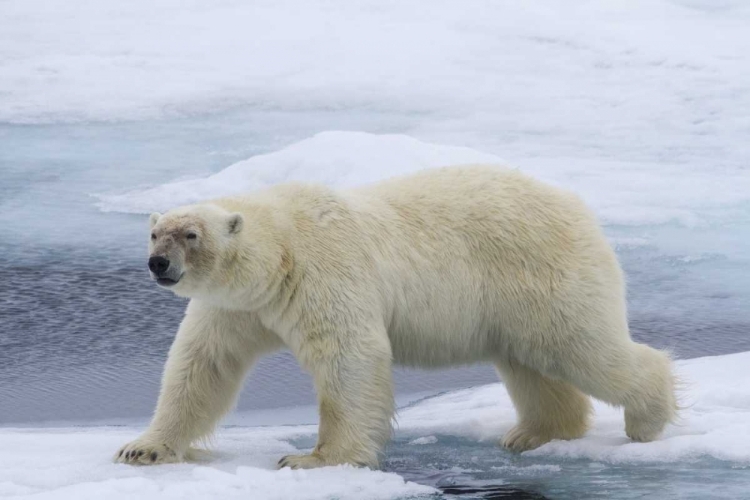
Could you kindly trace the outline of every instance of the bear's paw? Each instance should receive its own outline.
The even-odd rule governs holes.
[[[552,438],[545,433],[534,429],[525,425],[521,424],[515,426],[506,433],[502,440],[502,445],[507,448],[513,451],[520,452],[531,450],[536,448],[550,441]]]
[[[179,462],[180,458],[176,452],[167,445],[151,439],[145,438],[141,438],[125,445],[114,455],[114,462],[135,465],[154,465],[158,464]]]
[[[288,455],[281,458],[278,463],[278,468],[283,468],[288,467],[292,469],[309,469],[321,467],[328,465],[332,465],[334,464],[329,464],[321,457],[316,454],[309,454],[305,455]]]

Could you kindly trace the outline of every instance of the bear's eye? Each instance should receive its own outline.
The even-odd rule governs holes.
[[[197,238],[197,234],[193,232],[188,232],[186,236],[187,238],[193,240]]]
[[[151,234],[151,240],[156,240],[157,238],[156,234],[153,231]]]

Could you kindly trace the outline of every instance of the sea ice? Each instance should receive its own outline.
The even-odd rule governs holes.
[[[202,463],[139,467],[111,463],[111,456],[120,444],[135,437],[141,429],[130,427],[78,427],[41,429],[0,429],[0,495],[9,498],[99,499],[104,498],[220,498],[306,499],[363,498],[379,499],[429,497],[435,489],[402,480],[397,474],[340,466],[307,471],[275,470],[276,461],[282,455],[306,450],[313,442],[316,425],[282,425],[267,427],[227,427],[219,429],[211,454]],[[526,466],[495,466],[491,469],[502,476],[549,476],[561,481],[561,470],[572,458],[589,461],[590,466],[601,469],[610,464],[626,464],[636,468],[656,463],[682,463],[709,458],[725,462],[726,469],[750,467],[750,352],[678,362],[678,372],[684,384],[681,421],[669,426],[661,439],[650,443],[633,443],[624,436],[622,412],[597,403],[593,427],[581,440],[555,441],[524,454]],[[397,435],[423,445],[406,447],[413,451],[438,444],[438,435],[460,437],[478,443],[489,441],[494,446],[499,436],[513,425],[516,416],[502,384],[493,384],[425,398],[400,409]],[[475,460],[472,467],[480,471],[483,464]],[[507,452],[495,447],[497,456]]]

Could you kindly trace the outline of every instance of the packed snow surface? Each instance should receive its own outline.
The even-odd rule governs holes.
[[[249,2],[230,0],[199,2],[136,0],[124,3],[75,1],[7,0],[0,7],[3,29],[0,34],[0,121],[19,123],[160,118],[247,105],[257,108],[291,110],[362,108],[377,111],[437,112],[439,127],[468,121],[474,128],[515,130],[517,134],[563,134],[580,142],[604,132],[617,142],[632,134],[631,126],[638,122],[643,135],[691,133],[715,135],[714,147],[727,143],[750,114],[748,89],[747,25],[750,7],[741,0],[638,0],[603,2],[572,2],[551,0],[530,3],[474,1],[456,2],[382,1],[343,2],[283,0]]]
[[[114,2],[9,0],[0,3],[0,122],[26,124],[190,118],[238,108],[295,115],[317,113],[320,121],[329,115],[382,115],[384,129],[407,128],[409,134],[436,142],[480,146],[498,154],[507,149],[526,156],[593,157],[733,168],[746,163],[750,149],[747,139],[750,111],[750,40],[750,4],[742,0],[622,0],[603,2],[547,0],[528,2],[474,0],[425,3],[419,0],[338,2],[289,0],[186,2],[177,0]]]
[[[405,481],[395,473],[357,469],[344,466],[305,471],[275,470],[275,463],[282,455],[299,452],[295,444],[304,439],[311,444],[316,425],[276,426],[265,427],[236,425],[218,430],[213,452],[200,463],[139,467],[111,463],[112,454],[122,443],[137,436],[142,429],[131,427],[82,427],[38,429],[0,429],[0,495],[9,498],[101,499],[136,498],[193,498],[323,499],[346,498],[369,499],[407,498],[434,494],[433,488]],[[707,458],[726,462],[726,469],[750,466],[750,352],[678,362],[678,371],[685,387],[681,400],[685,408],[678,423],[668,427],[663,437],[653,443],[632,443],[624,436],[622,412],[597,403],[593,427],[583,439],[552,442],[524,454],[531,463],[520,469],[502,466],[492,468],[502,476],[515,474],[554,475],[565,473],[570,458],[585,459],[594,467],[628,463],[636,469],[654,463],[686,463]],[[400,410],[398,436],[408,438],[412,452],[456,436],[477,442],[496,441],[515,421],[514,409],[501,383],[452,392],[420,400]],[[251,415],[233,417],[232,421],[257,423]],[[497,454],[508,453],[498,447]]]

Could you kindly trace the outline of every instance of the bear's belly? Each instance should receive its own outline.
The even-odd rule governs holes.
[[[449,319],[438,315],[421,315],[412,313],[410,316],[394,320],[388,331],[394,362],[400,365],[425,368],[435,368],[492,361],[500,356],[500,348],[499,335],[489,331],[474,319],[455,316]]]

